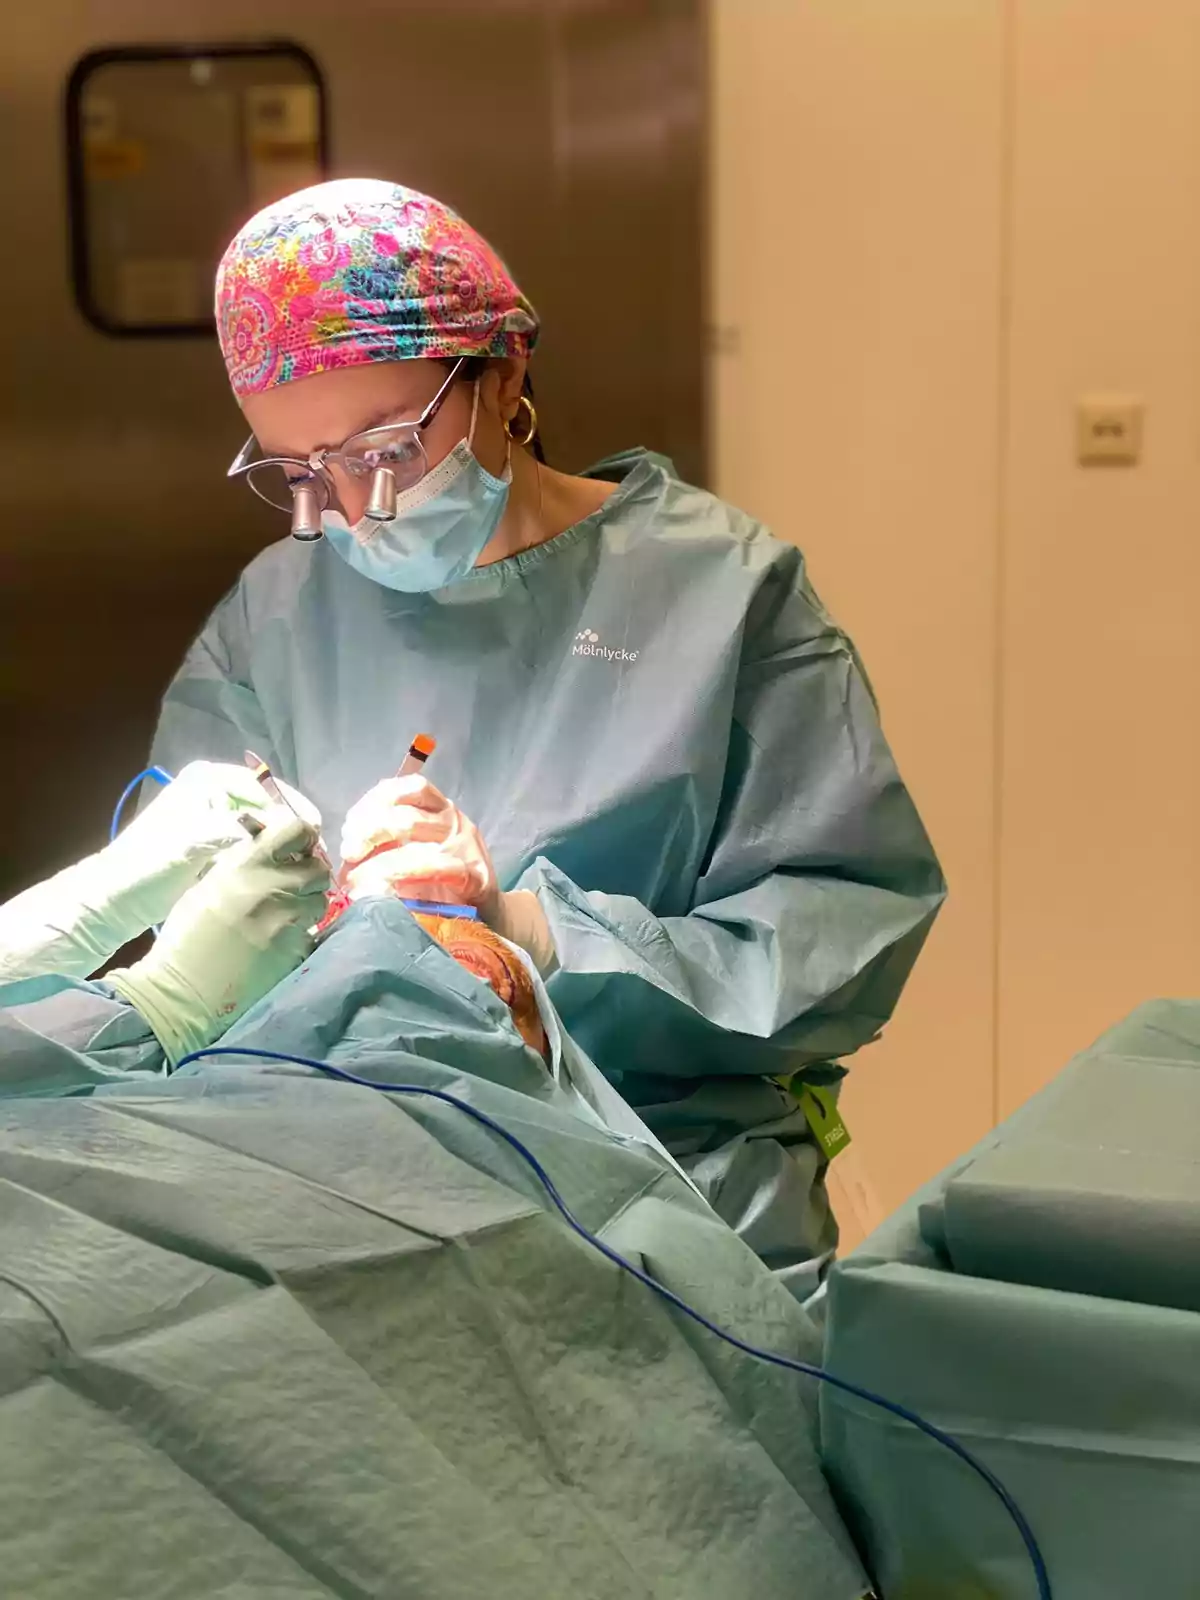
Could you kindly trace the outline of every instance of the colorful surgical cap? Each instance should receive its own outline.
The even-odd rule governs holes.
[[[535,345],[539,325],[533,308],[488,243],[443,203],[402,186],[369,178],[328,182],[297,192],[258,213],[243,227],[226,250],[217,272],[215,310],[220,344],[234,392],[239,398],[330,369],[377,361],[474,355],[527,356]]]

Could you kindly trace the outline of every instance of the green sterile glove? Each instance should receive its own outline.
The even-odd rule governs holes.
[[[179,898],[199,880],[217,854],[247,837],[237,818],[248,809],[266,812],[267,796],[247,768],[201,761],[189,764],[109,846],[0,906],[0,983],[49,973],[84,978],[102,966],[122,945],[164,919]],[[321,819],[306,801],[288,792],[298,810],[319,827]]]
[[[537,896],[530,890],[502,891],[486,844],[474,823],[422,775],[384,779],[350,809],[342,829],[341,852],[345,868],[342,883],[351,900],[374,895],[389,895],[476,907],[484,923],[532,956],[543,978],[552,974],[559,964],[552,931]]]
[[[328,870],[310,855],[318,831],[304,820],[275,812],[259,837],[225,851],[205,878],[185,894],[168,917],[152,950],[131,968],[112,971],[105,980],[146,1019],[173,1067],[185,1056],[214,1042],[252,1005],[299,965],[313,948],[310,930],[324,915]]]

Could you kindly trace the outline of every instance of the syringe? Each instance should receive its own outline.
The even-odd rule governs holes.
[[[427,761],[437,748],[437,740],[427,734],[418,734],[412,742],[405,758],[395,776],[402,778],[421,773]]]

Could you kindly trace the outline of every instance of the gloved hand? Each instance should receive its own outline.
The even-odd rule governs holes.
[[[111,972],[105,980],[141,1013],[158,1038],[171,1064],[217,1040],[247,1009],[303,962],[313,946],[309,930],[322,916],[329,871],[309,853],[318,838],[315,827],[276,808],[263,833],[223,852],[207,876],[184,895],[167,919],[150,953],[132,967]]]
[[[49,973],[85,977],[95,971],[125,943],[163,920],[182,894],[197,882],[218,852],[246,838],[236,818],[247,809],[265,811],[269,800],[247,768],[207,762],[190,763],[109,846],[0,906],[0,982]],[[286,791],[299,810],[319,828],[320,817],[304,798]]]
[[[544,976],[558,963],[550,927],[535,894],[527,890],[501,891],[487,847],[474,824],[422,775],[385,779],[352,807],[343,824],[341,851],[344,868],[342,885],[351,900],[374,895],[388,895],[476,907],[482,920],[497,933],[526,950]]]

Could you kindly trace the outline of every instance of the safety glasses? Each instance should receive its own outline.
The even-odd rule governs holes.
[[[365,517],[384,522],[394,515],[397,494],[418,482],[430,468],[422,437],[438,413],[468,358],[461,357],[417,420],[388,423],[351,435],[337,448],[317,452],[306,459],[283,457],[254,457],[258,442],[252,433],[228,470],[227,477],[243,477],[257,496],[274,507],[291,514],[291,535],[301,541],[313,541],[322,538],[321,516],[337,498],[330,468],[339,469],[353,481],[370,481]]]

